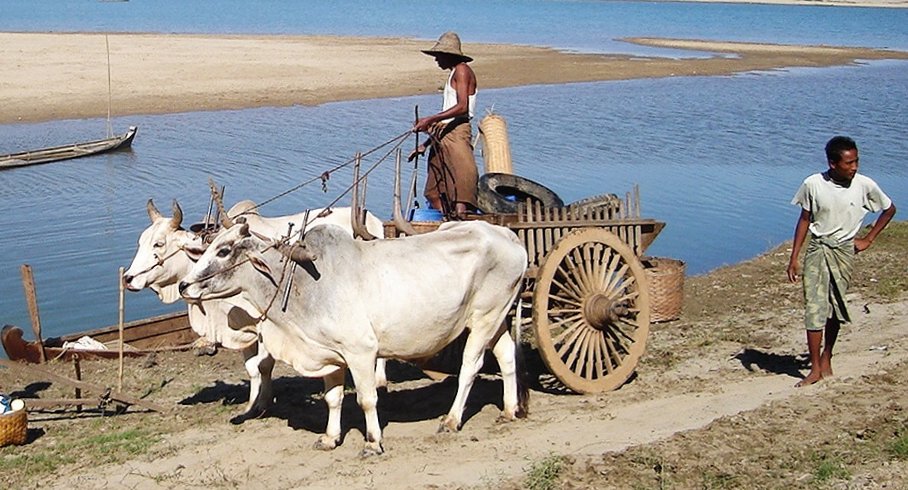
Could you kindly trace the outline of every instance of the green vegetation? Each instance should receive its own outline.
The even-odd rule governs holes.
[[[840,479],[844,480],[850,478],[850,473],[846,468],[840,457],[821,455],[816,455],[814,458],[816,464],[816,468],[813,473],[815,483],[824,483],[829,480]]]
[[[902,433],[901,435],[897,435],[896,439],[889,445],[889,453],[895,458],[901,460],[908,460],[908,434]]]
[[[565,465],[565,457],[556,455],[551,455],[532,465],[525,479],[524,488],[531,490],[549,490],[554,488],[558,477]]]

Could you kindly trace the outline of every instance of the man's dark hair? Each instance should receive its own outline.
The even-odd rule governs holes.
[[[852,138],[845,136],[835,136],[827,142],[825,149],[827,160],[832,163],[836,163],[840,161],[842,152],[850,150],[858,150],[855,142]]]

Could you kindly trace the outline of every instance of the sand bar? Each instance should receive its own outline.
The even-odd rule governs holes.
[[[111,110],[114,116],[324,103],[335,101],[437,93],[446,76],[421,50],[432,44],[410,39],[313,36],[230,36],[202,35],[64,33],[0,33],[0,60],[4,74],[0,87],[0,124],[75,118],[106,117],[108,106],[107,36],[110,55]],[[908,52],[825,46],[794,46],[641,38],[626,40],[643,45],[713,52],[715,57],[679,59],[567,53],[541,47],[464,43],[464,51],[475,58],[473,65],[482,89],[527,85],[693,75],[716,75],[791,67],[818,67],[851,64],[857,60],[908,59]]]

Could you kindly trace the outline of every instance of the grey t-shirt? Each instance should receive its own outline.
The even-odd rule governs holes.
[[[889,208],[892,204],[891,200],[872,179],[857,173],[849,186],[845,187],[837,183],[829,177],[828,172],[813,174],[804,180],[791,202],[810,212],[812,217],[809,229],[812,235],[819,237],[829,236],[840,242],[855,238],[863,223],[863,219],[868,212],[878,212]]]

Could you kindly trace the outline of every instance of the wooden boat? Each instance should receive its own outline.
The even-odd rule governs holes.
[[[178,312],[125,323],[123,328],[124,348],[124,357],[140,357],[155,352],[182,350],[188,350],[198,337],[190,328],[187,312]],[[118,359],[119,330],[117,325],[107,327],[48,339],[43,341],[46,359],[51,360],[55,359],[70,360],[75,352],[83,359]],[[21,328],[7,324],[0,332],[0,340],[9,360],[36,363],[41,363],[41,344],[36,341],[25,341]],[[110,346],[109,349],[84,349],[64,348],[64,342],[75,342],[83,336],[88,336],[97,341]]]
[[[137,130],[137,126],[131,126],[125,133],[113,137],[91,141],[29,151],[0,156],[0,170],[82,157],[99,154],[130,147]]]

